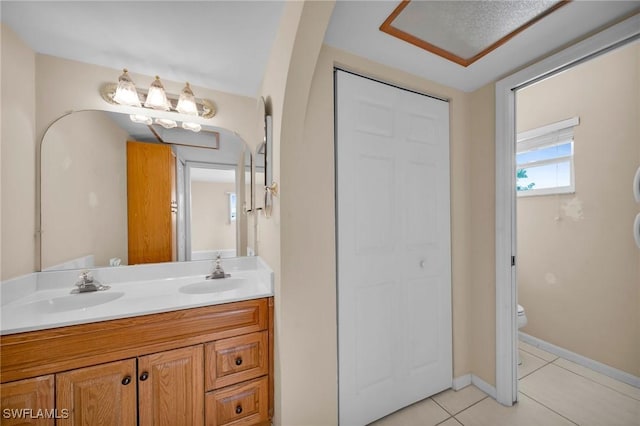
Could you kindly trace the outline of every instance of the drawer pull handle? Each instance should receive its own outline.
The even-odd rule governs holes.
[[[122,384],[126,386],[127,385],[131,383],[131,376],[125,376],[122,381]]]
[[[148,372],[143,372],[140,377],[140,381],[145,381],[147,380],[149,376]]]
[[[241,414],[243,410],[241,406],[242,405],[238,405],[235,409],[235,413],[237,414]]]
[[[235,365],[238,366],[242,365],[243,361],[241,357],[237,357],[235,360]]]

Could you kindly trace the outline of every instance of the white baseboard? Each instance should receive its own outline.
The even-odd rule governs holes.
[[[640,378],[631,374],[591,359],[555,345],[525,333],[519,331],[519,339],[524,342],[541,349],[590,369],[635,387],[640,388]]]
[[[472,382],[472,376],[471,374],[467,374],[462,376],[454,378],[453,381],[452,386],[453,390],[457,391],[471,384]]]
[[[497,397],[497,392],[495,387],[489,384],[477,376],[472,374],[471,376],[471,380],[472,384],[494,399],[498,398]]]
[[[465,374],[467,375],[460,376],[453,379],[452,389],[456,391],[460,390],[472,384],[490,396],[494,399],[496,399],[497,392],[495,387],[489,384],[477,376],[473,374]]]

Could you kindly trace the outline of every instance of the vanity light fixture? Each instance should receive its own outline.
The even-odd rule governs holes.
[[[107,102],[111,104],[129,106],[147,109],[174,112],[184,115],[209,119],[216,115],[215,105],[209,99],[197,99],[194,95],[189,83],[187,82],[179,97],[174,95],[167,94],[158,76],[156,76],[148,91],[137,89],[126,68],[118,80],[118,84],[107,83],[100,88],[101,97]],[[130,115],[130,119],[134,122],[147,125],[151,125],[154,121],[147,113],[142,112]],[[164,118],[156,118],[154,122],[168,129],[177,127],[178,123],[176,120]],[[203,126],[197,123],[182,121],[181,128],[195,132],[199,132]]]
[[[170,111],[170,104],[169,102],[163,86],[160,80],[159,76],[155,76],[155,79],[150,86],[144,105],[145,107],[159,110]]]
[[[195,97],[188,82],[187,82],[181,93],[176,107],[177,111],[183,114],[198,116],[197,106],[195,101]]]
[[[195,116],[198,116],[198,111],[194,95],[188,82],[187,82],[180,95],[176,108],[177,111],[183,114]],[[188,130],[195,132],[199,132],[201,129],[201,125],[197,123],[187,122],[182,122],[182,128]]]
[[[165,129],[169,129],[177,127],[177,125],[176,121],[169,119],[159,118],[155,118],[155,123],[165,128]]]
[[[195,132],[199,132],[201,129],[201,125],[197,123],[183,122],[182,124],[182,128],[186,130],[189,130]]]
[[[114,95],[113,100],[118,103],[124,105],[140,107],[141,105],[140,101],[135,85],[132,80],[128,73],[128,70],[125,68],[122,75],[118,78],[118,84]]]
[[[131,114],[130,117],[131,121],[136,123],[148,125],[151,125],[153,122],[152,118],[148,116],[139,114]]]

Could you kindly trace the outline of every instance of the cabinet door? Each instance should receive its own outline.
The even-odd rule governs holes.
[[[137,418],[136,373],[135,359],[121,361],[73,370],[56,375],[56,406],[57,410],[68,409],[69,415],[67,419],[58,419],[57,426],[119,426],[136,425]]]
[[[198,345],[140,357],[138,361],[139,398],[139,416],[140,426],[172,426],[181,425],[202,426],[204,422],[204,382],[203,359],[203,345]]]
[[[5,383],[0,385],[1,401],[1,406],[2,410],[0,423],[7,426],[14,425],[49,425],[54,426],[54,418],[56,413],[54,409],[54,375],[50,375],[13,382]],[[42,417],[37,415],[43,413]]]

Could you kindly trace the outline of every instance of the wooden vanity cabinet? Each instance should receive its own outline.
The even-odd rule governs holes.
[[[202,426],[204,422],[204,396],[203,349],[202,345],[198,345],[141,357],[138,361],[139,421],[139,426],[162,426],[185,425]]]
[[[91,425],[120,425],[124,426],[137,424],[136,359],[129,359],[90,367],[82,368],[56,374],[56,408],[68,410],[68,416],[58,419],[57,425],[62,426]]]
[[[273,298],[266,298],[206,307],[4,336],[0,337],[2,410],[13,408],[56,410],[55,425],[181,426],[230,426],[269,425],[273,414]],[[0,419],[1,424],[54,425],[54,419]]]
[[[47,375],[39,377],[1,384],[0,387],[0,396],[2,412],[0,414],[0,424],[8,426],[21,425],[48,426],[53,426],[55,423],[54,415],[48,415],[38,416],[37,414],[47,410],[51,411],[54,407],[54,375]]]

